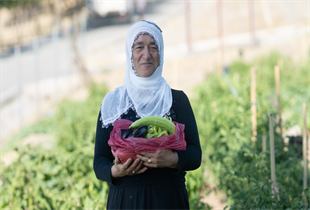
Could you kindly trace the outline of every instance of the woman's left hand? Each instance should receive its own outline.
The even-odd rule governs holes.
[[[155,152],[142,152],[137,155],[137,159],[138,158],[143,161],[145,166],[153,168],[162,168],[166,167],[171,168],[178,168],[178,162],[179,160],[177,152],[173,151],[170,149],[164,149],[162,150],[158,150]]]

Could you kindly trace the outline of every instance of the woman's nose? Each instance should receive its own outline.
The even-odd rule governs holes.
[[[145,59],[149,59],[151,57],[150,53],[150,49],[149,51],[148,47],[145,47],[144,51],[143,49],[143,56]]]

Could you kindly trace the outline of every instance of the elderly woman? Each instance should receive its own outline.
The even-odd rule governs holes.
[[[189,209],[188,193],[185,184],[185,171],[197,169],[201,163],[201,150],[195,118],[189,100],[183,91],[171,89],[162,76],[164,57],[164,43],[161,29],[151,21],[143,20],[130,27],[126,39],[126,60],[124,85],[108,93],[103,99],[100,110],[97,125],[93,167],[97,178],[110,184],[109,193],[107,203],[107,209]],[[114,122],[120,119],[127,119],[133,121],[146,116],[170,116],[172,120],[185,125],[184,133],[187,145],[184,151],[174,151],[170,149],[165,149],[150,153],[144,152],[137,154],[137,160],[128,159],[125,163],[121,163],[118,157],[114,157],[108,144]]]

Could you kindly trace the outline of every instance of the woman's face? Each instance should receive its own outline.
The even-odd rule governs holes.
[[[132,54],[134,66],[139,77],[148,77],[152,75],[156,70],[159,65],[160,61],[159,60],[159,54],[157,44],[156,46],[155,41],[151,36],[147,35],[140,35],[135,41],[133,45],[133,56]]]

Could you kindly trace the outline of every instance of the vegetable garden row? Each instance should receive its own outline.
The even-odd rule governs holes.
[[[249,64],[241,61],[234,62],[220,80],[215,76],[211,76],[202,84],[196,88],[196,99],[192,101],[194,108],[204,153],[204,161],[203,166],[205,170],[210,170],[215,177],[216,182],[215,187],[226,193],[228,206],[232,209],[304,209],[309,208],[310,193],[309,188],[303,189],[303,161],[300,155],[301,146],[297,147],[285,143],[280,133],[296,125],[303,127],[303,105],[310,102],[310,97],[309,93],[310,79],[309,63],[297,63],[276,53],[272,53],[267,56],[258,59]],[[279,116],[279,106],[276,81],[274,68],[280,64],[280,86],[282,110],[282,117]],[[251,99],[251,70],[256,67],[256,99],[254,105]],[[275,180],[271,175],[271,155],[274,154],[275,164]],[[274,139],[274,150],[270,149],[270,138]],[[253,122],[253,105],[256,107],[256,118]],[[307,113],[308,119],[307,129],[309,132],[309,109]],[[307,167],[307,179],[309,184],[309,167]],[[262,149],[264,140],[267,141],[266,148]],[[275,181],[272,189],[270,181]],[[253,123],[257,124],[253,130]]]
[[[301,209],[310,208],[309,188],[304,189],[302,156],[300,156],[300,147],[284,143],[283,138],[280,133],[295,125],[303,126],[302,111],[302,104],[309,104],[309,71],[307,62],[298,64],[278,54],[273,53],[267,56],[258,59],[249,64],[242,61],[237,61],[231,64],[221,79],[214,75],[210,75],[206,80],[195,89],[195,96],[191,101],[197,121],[203,153],[203,159],[202,166],[197,170],[189,172],[186,176],[186,184],[188,189],[191,209],[210,209],[209,205],[201,203],[201,198],[209,181],[204,172],[209,171],[214,176],[216,189],[220,190],[227,195],[227,207],[233,209]],[[92,167],[96,123],[102,98],[107,89],[104,85],[93,85],[88,99],[83,102],[64,101],[58,108],[55,114],[23,130],[10,141],[16,144],[15,150],[20,154],[18,160],[6,167],[2,168],[0,179],[0,209],[104,209],[108,190],[107,183],[98,181],[95,176]],[[55,145],[46,149],[20,145],[20,139],[32,133],[44,133],[55,135],[57,140]],[[255,136],[253,136],[251,102],[251,67],[256,66],[256,117]],[[270,126],[269,117],[273,113],[274,136],[275,178],[276,188],[271,188],[270,137]],[[278,65],[279,58],[284,62],[280,67],[282,119],[278,114],[276,86],[274,76],[274,66]],[[263,149],[263,140],[266,140],[267,147]],[[307,180],[309,180],[310,171],[308,166]],[[310,127],[309,120],[307,120],[307,131]],[[309,107],[307,111],[309,117]]]

